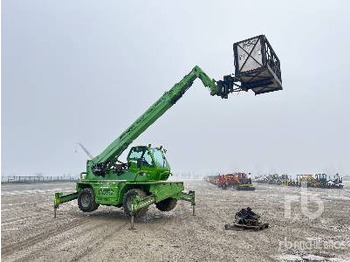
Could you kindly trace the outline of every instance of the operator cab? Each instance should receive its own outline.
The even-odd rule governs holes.
[[[164,149],[161,147],[157,148],[153,148],[145,146],[137,146],[131,148],[127,158],[128,165],[130,170],[136,173],[141,174],[145,179],[150,180],[165,180],[169,177],[170,173],[170,167],[164,153]]]

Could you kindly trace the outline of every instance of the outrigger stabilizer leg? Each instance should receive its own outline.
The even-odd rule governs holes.
[[[134,226],[134,215],[132,215],[131,218],[131,225],[130,230],[136,230]]]
[[[156,198],[153,194],[144,198],[142,198],[139,196],[135,196],[132,198],[131,205],[131,225],[130,230],[135,230],[134,221],[136,212],[141,209],[154,203],[156,203]],[[195,204],[196,206],[195,199],[195,191],[189,191],[188,193],[182,192],[178,195],[178,199],[181,199],[190,202],[192,207],[192,215],[195,216]]]
[[[70,194],[66,195],[62,195],[64,194],[60,192],[56,193],[55,192],[54,207],[54,218],[56,218],[57,209],[58,209],[60,204],[74,200],[78,198],[79,193],[77,192]]]
[[[183,192],[182,195],[182,199],[191,203],[192,209],[192,215],[195,216],[195,204],[196,206],[195,199],[195,191],[190,191],[187,193]]]

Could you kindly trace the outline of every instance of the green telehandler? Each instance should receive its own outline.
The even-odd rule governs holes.
[[[192,85],[197,78],[201,80],[204,86],[208,87],[212,96],[218,96],[226,99],[230,93],[235,92],[253,90],[257,95],[282,89],[280,63],[271,46],[263,34],[234,44],[235,74],[224,76],[222,80],[216,81],[210,77],[196,65],[183,79],[162,96],[144,113],[100,154],[94,157],[82,146],[82,148],[90,158],[87,162],[85,172],[80,173],[80,179],[76,184],[76,192],[71,194],[55,193],[54,206],[54,217],[60,204],[77,199],[79,208],[84,212],[91,212],[95,210],[101,205],[123,207],[125,213],[130,217],[133,225],[134,217],[140,216],[145,213],[151,204],[155,204],[160,211],[170,211],[175,207],[178,200],[184,200],[190,202],[195,213],[195,191],[184,192],[183,182],[171,182],[167,180],[171,174],[171,170],[165,155],[165,151],[162,147],[138,146],[131,147],[125,164],[118,159],[131,143],[179,100]]]

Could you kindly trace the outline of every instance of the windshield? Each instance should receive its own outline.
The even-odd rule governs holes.
[[[140,159],[142,156],[144,152],[144,149],[142,148],[133,148],[131,152],[130,151],[129,160],[132,162],[137,162],[137,159]]]
[[[137,163],[137,160],[140,159],[142,160],[142,164],[146,166],[152,167],[154,166],[152,158],[149,151],[146,148],[142,147],[133,147],[131,151],[129,157],[129,161],[132,162]]]
[[[169,165],[162,151],[162,150],[155,148],[153,148],[152,151],[153,151],[154,159],[158,167],[163,168],[169,168]]]

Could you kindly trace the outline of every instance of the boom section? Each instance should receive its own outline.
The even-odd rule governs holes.
[[[214,79],[210,79],[197,65],[181,81],[173,86],[169,91],[164,93],[159,99],[128,128],[116,139],[100,154],[92,159],[94,165],[111,161],[116,160],[130,144],[150,126],[170,108],[177,102],[192,85],[195,79],[199,78],[205,86],[209,88],[211,95],[220,95],[220,89]]]

